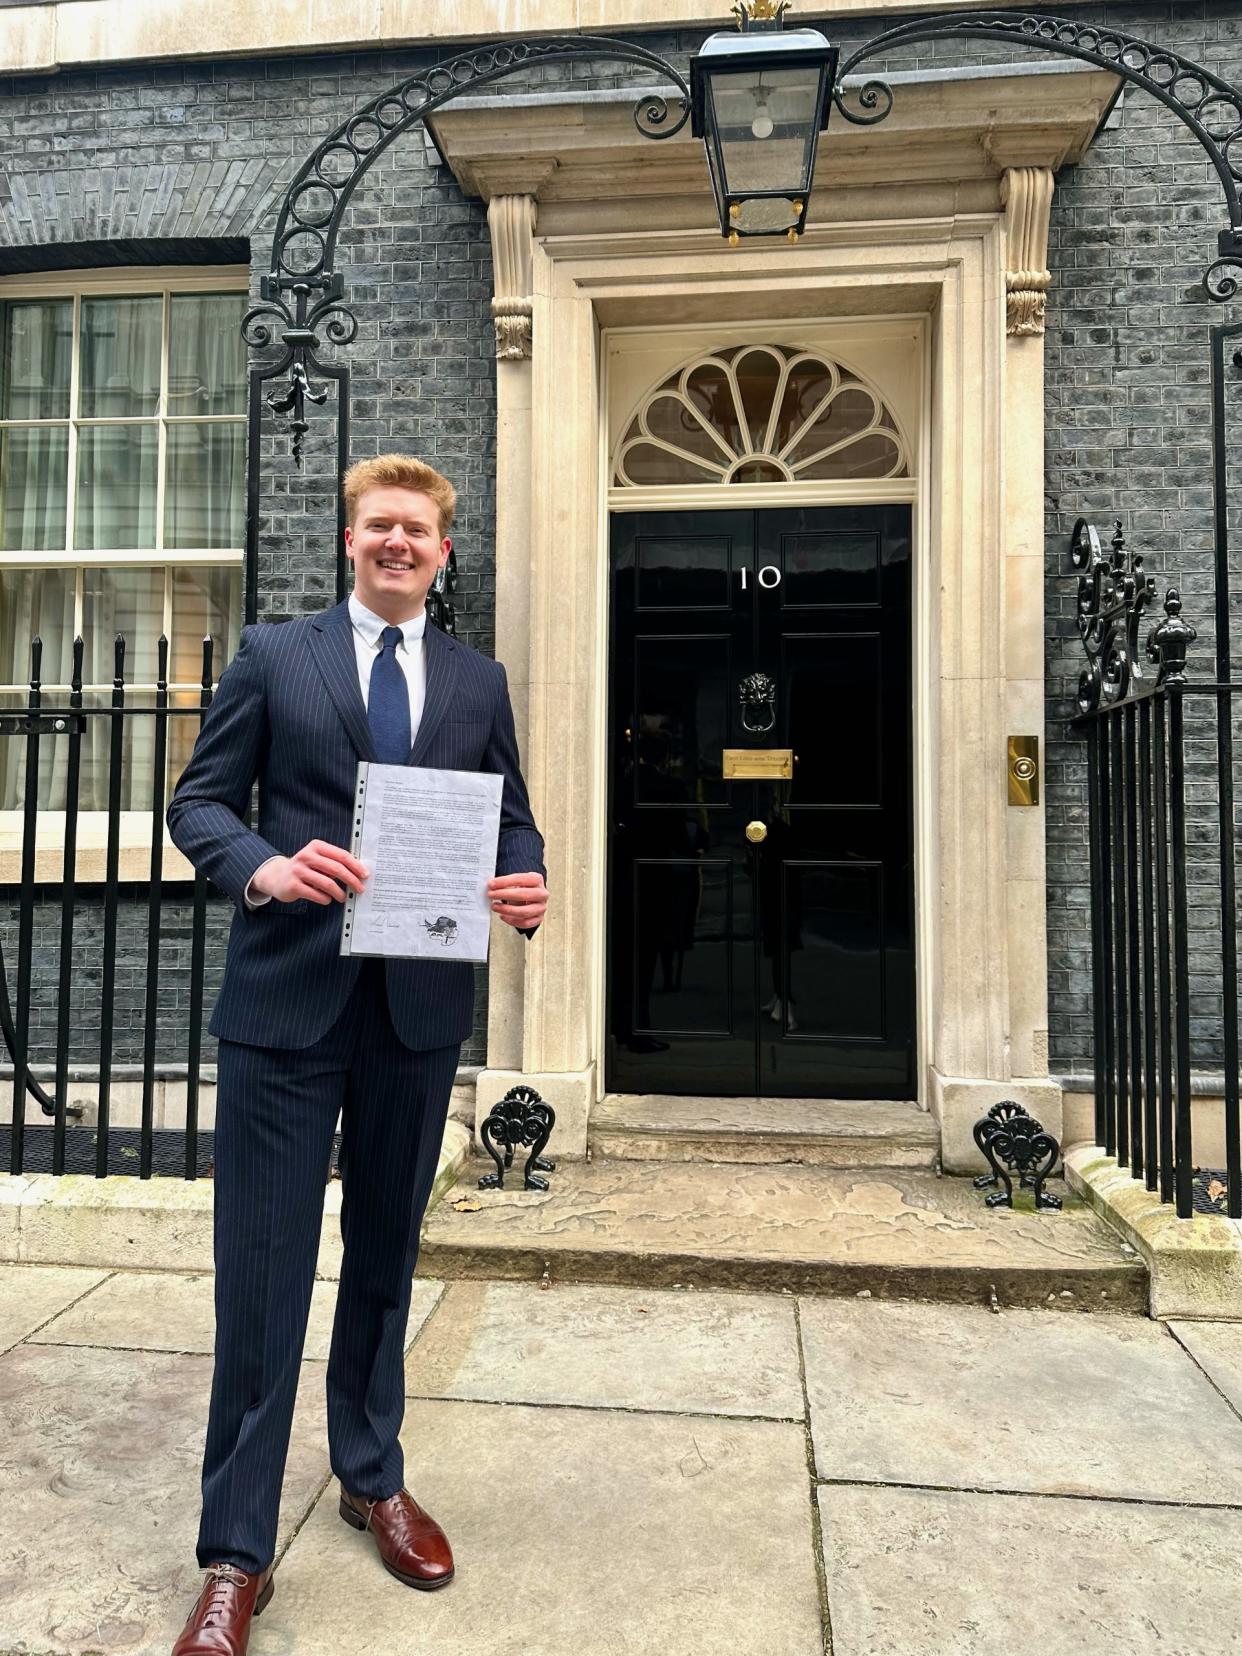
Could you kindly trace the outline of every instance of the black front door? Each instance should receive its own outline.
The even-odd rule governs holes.
[[[912,884],[910,507],[872,507],[617,514],[611,525],[609,973],[607,1086],[618,1092],[873,1098],[913,1098],[915,1017]]]

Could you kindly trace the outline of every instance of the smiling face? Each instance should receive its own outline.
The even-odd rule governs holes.
[[[448,559],[452,542],[442,534],[439,509],[429,494],[397,486],[386,486],[368,490],[359,498],[353,523],[345,531],[346,552],[355,569],[355,593],[362,605],[395,626],[419,615],[437,571]]]

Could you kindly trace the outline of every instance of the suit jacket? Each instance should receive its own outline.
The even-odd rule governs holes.
[[[301,900],[246,909],[243,892],[259,865],[274,855],[291,855],[315,838],[349,848],[357,762],[376,758],[363,700],[347,603],[318,615],[277,625],[248,625],[225,672],[167,813],[171,836],[193,865],[236,900],[222,990],[209,1026],[212,1034],[232,1042],[288,1049],[310,1046],[336,1022],[357,980],[363,961],[340,955],[341,907]],[[425,633],[426,692],[423,715],[408,763],[433,768],[501,773],[504,780],[496,873],[543,872],[543,841],[534,823],[521,772],[504,668],[429,624]],[[389,960],[384,965],[394,1030],[409,1049],[423,1050],[464,1041],[473,1026],[474,971],[470,962]],[[256,779],[260,785],[257,832],[244,823]]]

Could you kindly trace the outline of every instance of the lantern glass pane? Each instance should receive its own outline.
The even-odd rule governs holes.
[[[755,68],[713,72],[710,78],[712,104],[729,195],[736,196],[771,191],[806,194],[819,123],[821,68],[818,64],[776,69]]]

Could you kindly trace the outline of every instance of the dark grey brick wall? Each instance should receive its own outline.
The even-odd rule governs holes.
[[[1117,514],[1157,575],[1178,574],[1201,636],[1196,659],[1206,664],[1210,647],[1210,483],[1207,471],[1206,328],[1218,315],[1196,288],[1224,215],[1218,187],[1193,139],[1150,99],[1134,92],[1082,165],[1061,174],[1053,215],[1048,339],[1047,771],[1052,1054],[1056,1068],[1083,1067],[1090,1055],[1085,802],[1082,746],[1065,731],[1079,661],[1064,543],[1078,514],[1108,525]],[[254,271],[262,270],[282,189],[311,146],[384,85],[429,62],[427,54],[400,52],[126,68],[38,80],[0,80],[0,272],[38,248],[109,239],[250,237]],[[360,333],[351,354],[354,453],[403,446],[427,456],[457,482],[463,498],[455,537],[463,569],[459,631],[484,651],[493,644],[494,417],[489,254],[482,204],[466,201],[414,133],[377,162],[356,196],[342,247]],[[310,437],[304,469],[294,469],[284,438],[265,442],[260,612],[271,619],[321,608],[333,594],[333,455],[326,421]],[[1158,39],[1242,81],[1242,0],[1182,0],[1178,3],[1057,8]],[[1196,1029],[1205,1062],[1218,1028],[1210,830],[1198,826],[1189,873],[1196,895]],[[169,936],[159,1050],[178,1061],[189,973],[178,938]],[[1020,57],[1012,46],[959,42],[912,48],[889,62],[892,69]],[[54,952],[40,948],[35,1041],[42,1047],[54,1003]],[[633,84],[631,72],[544,66],[536,81]],[[1196,732],[1192,782],[1198,803],[1211,800],[1212,744]],[[127,961],[142,961],[142,916],[127,907],[121,948]],[[644,35],[655,50],[686,58],[700,35]],[[856,18],[830,31],[847,45],[877,33],[878,21]],[[225,904],[212,907],[211,974],[218,977]],[[90,1061],[90,1025],[75,1018],[75,1054]],[[467,1060],[482,1059],[483,996]],[[11,916],[0,929],[10,968],[16,956]],[[140,1051],[140,1028],[127,1022],[126,1037]]]

